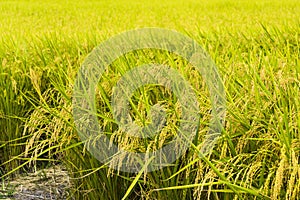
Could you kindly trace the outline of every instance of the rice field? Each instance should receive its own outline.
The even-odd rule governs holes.
[[[222,0],[202,1],[191,0],[183,1],[131,1],[66,1],[9,0],[0,2],[0,175],[1,179],[0,198],[14,198],[16,178],[55,166],[63,166],[68,172],[70,187],[66,188],[69,199],[101,199],[105,200],[126,199],[217,199],[284,199],[295,200],[300,199],[300,60],[300,4],[298,0],[281,1],[277,0],[245,1]],[[195,40],[208,53],[218,69],[226,93],[226,116],[221,134],[212,151],[207,156],[201,156],[201,146],[209,129],[212,102],[209,97],[209,91],[203,77],[183,58],[170,52],[154,49],[137,50],[126,54],[115,60],[107,69],[97,84],[95,96],[99,126],[111,142],[131,152],[141,152],[154,151],[170,143],[175,136],[181,121],[179,98],[167,88],[153,84],[142,87],[135,91],[130,98],[130,116],[140,126],[151,123],[148,116],[152,106],[158,103],[164,107],[166,115],[165,125],[161,132],[150,138],[135,138],[122,132],[115,121],[111,105],[114,87],[126,72],[137,66],[150,63],[158,63],[169,66],[180,73],[191,84],[199,105],[199,122],[196,136],[189,149],[171,164],[158,170],[152,171],[141,170],[137,173],[126,172],[110,167],[119,165],[113,162],[103,163],[98,160],[88,151],[89,147],[97,142],[85,143],[79,136],[73,114],[74,83],[81,66],[93,49],[103,42],[121,32],[148,27],[158,27],[177,31]]]

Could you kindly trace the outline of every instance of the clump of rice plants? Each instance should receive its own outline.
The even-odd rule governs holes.
[[[9,177],[17,172],[31,171],[53,163],[63,163],[68,170],[71,180],[70,197],[77,199],[253,199],[300,199],[300,132],[300,76],[299,3],[295,0],[289,0],[284,4],[279,1],[261,1],[254,3],[215,0],[201,3],[191,0],[184,4],[180,1],[159,3],[155,1],[151,2],[136,3],[129,1],[128,4],[89,1],[85,3],[71,2],[27,2],[21,1],[14,4],[8,1],[0,3],[2,28],[0,32],[0,119],[0,177],[9,183]],[[211,153],[205,157],[201,157],[199,150],[209,122],[211,104],[208,97],[208,91],[201,77],[184,59],[164,51],[150,50],[132,52],[120,58],[113,63],[99,81],[96,98],[99,124],[111,141],[130,151],[137,152],[157,149],[171,141],[180,123],[180,106],[174,94],[166,88],[156,85],[151,85],[140,88],[131,98],[131,117],[140,125],[151,123],[148,116],[150,107],[158,103],[164,106],[167,116],[164,129],[152,138],[141,140],[122,133],[114,121],[110,104],[113,87],[127,70],[144,63],[159,63],[170,66],[180,72],[192,85],[199,101],[199,111],[200,119],[197,137],[187,152],[169,166],[153,172],[128,173],[109,168],[113,163],[101,163],[91,155],[77,134],[72,113],[72,92],[77,72],[89,52],[104,40],[115,34],[129,29],[149,26],[167,27],[185,33],[198,42],[211,56],[217,65],[226,89],[227,111],[224,129],[220,138]]]

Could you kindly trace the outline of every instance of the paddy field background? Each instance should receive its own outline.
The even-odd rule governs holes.
[[[300,4],[298,0],[281,1],[277,0],[245,1],[222,0],[202,1],[191,0],[185,1],[98,1],[23,1],[0,1],[0,175],[1,179],[0,198],[14,192],[11,188],[12,179],[27,173],[57,165],[62,165],[67,169],[70,179],[69,198],[80,199],[230,199],[300,199],[300,62]],[[90,155],[77,135],[72,115],[72,93],[77,72],[88,54],[103,41],[118,33],[133,29],[146,27],[157,27],[175,30],[196,40],[210,55],[216,64],[225,86],[227,102],[227,111],[224,129],[212,153],[204,158],[199,158],[198,153],[203,137],[207,131],[210,114],[210,103],[207,90],[201,76],[181,58],[164,51],[152,50],[143,50],[130,53],[120,58],[113,63],[99,82],[97,93],[97,104],[99,124],[112,141],[131,151],[137,152],[161,147],[170,141],[180,121],[178,116],[180,106],[172,93],[165,88],[151,85],[142,88],[131,96],[133,109],[131,115],[142,124],[146,120],[150,106],[158,102],[166,106],[168,118],[164,132],[145,142],[120,133],[113,119],[110,104],[112,88],[126,69],[145,63],[158,62],[169,65],[180,72],[190,83],[196,91],[201,119],[197,136],[193,147],[171,165],[160,170],[147,173],[132,174],[113,170],[102,164]]]

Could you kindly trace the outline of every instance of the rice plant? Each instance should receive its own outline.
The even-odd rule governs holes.
[[[3,183],[9,183],[12,178],[20,173],[36,170],[52,164],[62,163],[68,170],[71,179],[70,198],[81,199],[295,199],[300,199],[300,134],[300,75],[299,4],[297,0],[279,1],[257,1],[253,3],[245,1],[206,1],[200,3],[192,0],[185,3],[178,1],[161,3],[157,1],[146,2],[120,1],[112,3],[107,1],[88,1],[84,3],[74,2],[44,1],[18,2],[6,1],[0,2],[1,17],[0,46],[0,151],[0,175]],[[122,172],[109,167],[118,163],[102,163],[93,157],[87,149],[88,143],[81,141],[76,130],[72,113],[72,96],[77,73],[84,60],[94,47],[115,34],[129,29],[154,26],[174,29],[196,40],[211,56],[218,68],[226,90],[227,110],[224,129],[212,152],[206,156],[201,155],[200,148],[208,128],[211,104],[207,87],[200,74],[184,59],[169,52],[151,49],[131,52],[114,61],[99,81],[96,92],[97,118],[104,133],[112,142],[129,151],[142,152],[159,149],[170,142],[176,133],[180,123],[181,109],[176,96],[167,88],[154,84],[139,88],[130,99],[130,116],[139,125],[144,126],[152,122],[149,118],[151,107],[158,103],[163,106],[166,112],[166,122],[161,132],[151,138],[140,139],[126,135],[119,128],[113,116],[111,101],[114,86],[127,71],[142,64],[157,63],[167,65],[176,70],[192,85],[199,104],[199,125],[196,139],[190,144],[191,148],[171,165],[156,171],[148,172],[142,170],[137,173]]]

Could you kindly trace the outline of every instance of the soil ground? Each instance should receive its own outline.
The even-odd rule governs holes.
[[[70,187],[70,183],[68,174],[65,168],[59,165],[57,165],[49,168],[26,174],[26,176],[22,175],[9,182],[9,184],[4,183],[0,189],[0,199],[31,200],[48,199],[52,200],[57,199],[67,199],[68,195],[68,190]]]

